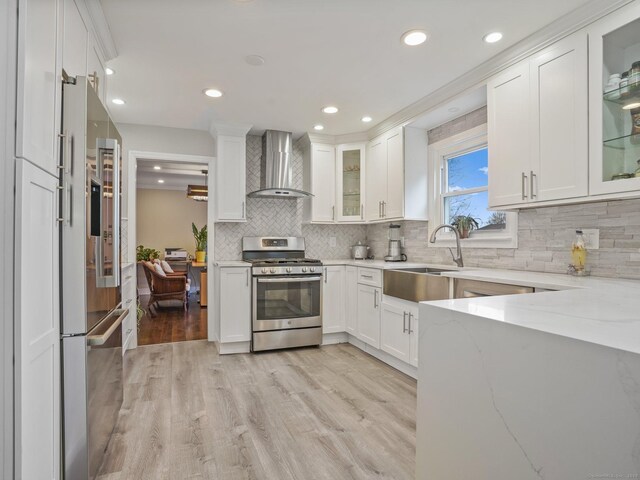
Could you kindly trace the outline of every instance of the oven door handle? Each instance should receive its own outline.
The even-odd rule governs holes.
[[[307,277],[290,277],[268,278],[257,278],[257,283],[278,283],[299,282],[317,282],[321,281],[322,277],[320,276],[309,276]]]

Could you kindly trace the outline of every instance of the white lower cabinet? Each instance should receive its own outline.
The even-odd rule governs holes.
[[[21,320],[15,325],[17,338],[15,364],[16,409],[15,413],[16,431],[20,434],[16,447],[16,478],[33,479],[60,479],[60,376],[59,251],[58,201],[58,179],[25,160],[18,159],[16,163],[16,253],[15,257],[16,285],[16,318]]]
[[[217,267],[216,286],[218,291],[216,305],[219,330],[218,338],[220,343],[247,342],[251,341],[251,273],[249,267]]]
[[[380,349],[381,288],[367,285],[358,284],[357,291],[357,338],[370,345],[376,348]]]
[[[401,300],[385,297],[382,307],[380,334],[380,349],[409,364],[417,366],[418,309],[418,304],[413,302],[408,302]]]
[[[346,332],[355,336],[357,335],[358,307],[358,267],[352,266],[346,266],[345,271],[345,322]]]
[[[323,323],[323,333],[345,332],[345,292],[344,285],[345,267],[341,265],[338,266],[325,266],[323,280],[323,299],[322,303]]]

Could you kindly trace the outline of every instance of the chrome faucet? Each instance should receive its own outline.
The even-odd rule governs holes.
[[[456,239],[456,247],[457,251],[455,256],[451,248],[449,250],[454,261],[458,267],[462,268],[463,266],[462,250],[461,249],[460,236],[459,232],[457,228],[451,225],[447,224],[442,224],[437,227],[432,233],[429,240],[431,244],[436,242],[436,235],[438,231],[444,228],[448,228],[454,232]]]

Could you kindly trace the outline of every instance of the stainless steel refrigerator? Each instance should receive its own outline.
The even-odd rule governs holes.
[[[62,232],[61,251],[62,276],[61,280],[63,381],[63,438],[65,478],[76,480],[93,479],[97,473],[116,422],[123,398],[122,322],[128,312],[121,307],[120,274],[120,247],[121,137],[87,77],[65,78],[63,89],[62,170],[60,187]]]

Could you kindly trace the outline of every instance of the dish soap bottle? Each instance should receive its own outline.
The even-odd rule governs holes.
[[[572,263],[570,266],[570,272],[580,276],[586,274],[585,266],[586,262],[587,253],[584,236],[582,230],[576,230],[576,236],[571,248],[571,255]]]

